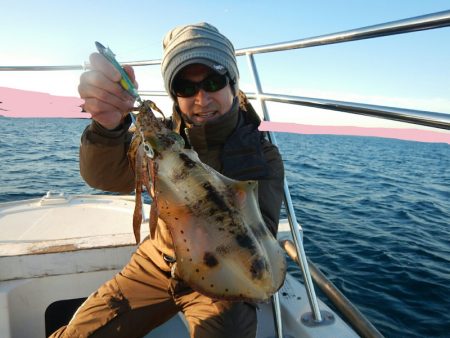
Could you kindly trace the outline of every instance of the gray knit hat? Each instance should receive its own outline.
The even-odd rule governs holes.
[[[238,84],[239,74],[235,55],[235,51],[232,43],[213,26],[207,23],[199,23],[197,24],[181,26],[176,27],[167,33],[163,41],[164,54],[162,60],[161,69],[164,80],[164,84],[167,92],[171,94],[172,82],[179,71],[188,65],[197,63],[204,64],[218,73],[223,74],[228,73],[231,79],[234,83],[234,93],[238,94]]]

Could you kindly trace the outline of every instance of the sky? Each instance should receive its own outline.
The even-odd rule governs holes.
[[[295,40],[363,27],[442,11],[450,10],[450,0],[363,0],[219,1],[127,1],[101,0],[93,1],[31,0],[13,1],[0,0],[1,15],[0,26],[0,66],[40,65],[79,65],[88,62],[90,53],[95,51],[94,41],[99,41],[113,50],[120,61],[160,59],[162,55],[162,39],[166,32],[178,25],[206,21],[214,25],[233,42],[236,49]],[[432,111],[450,114],[450,43],[450,28],[447,28],[284,52],[256,55],[255,58],[265,92],[349,101]],[[81,71],[63,71],[59,72],[0,72],[0,87],[40,92],[57,96],[78,97],[77,88]],[[268,110],[274,111],[274,121],[345,126],[356,125],[367,127],[412,127],[408,125],[371,118],[319,109],[292,107],[271,103]],[[137,80],[141,90],[163,90],[159,66],[136,68]],[[245,57],[238,57],[241,79],[241,88],[251,92],[255,91]],[[170,109],[170,101],[157,97],[156,102],[166,111]]]

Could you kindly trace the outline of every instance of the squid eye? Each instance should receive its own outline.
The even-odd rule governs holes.
[[[149,145],[146,143],[144,143],[144,149],[146,153],[147,156],[152,159],[154,156],[154,152],[150,145]]]

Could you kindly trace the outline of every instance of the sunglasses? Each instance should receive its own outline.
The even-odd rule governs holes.
[[[216,92],[222,89],[227,85],[229,81],[227,75],[213,74],[199,82],[195,82],[184,79],[175,79],[173,83],[172,89],[173,93],[178,97],[191,97],[195,95],[202,89],[207,92]]]

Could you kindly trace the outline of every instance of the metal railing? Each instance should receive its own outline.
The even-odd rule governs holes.
[[[265,120],[270,121],[270,116],[266,105],[267,101],[278,102],[338,111],[392,120],[450,130],[450,114],[365,104],[361,103],[331,100],[306,97],[263,93],[254,57],[255,54],[284,51],[360,40],[446,27],[450,25],[450,10],[441,12],[350,30],[292,41],[236,50],[236,56],[246,56],[248,61],[255,84],[255,93],[250,93],[248,96],[257,100],[261,106]],[[319,324],[322,319],[303,246],[302,230],[296,219],[295,213],[291,199],[287,182],[284,183],[285,190],[284,199],[292,234],[304,281],[314,321]],[[79,70],[89,68],[88,64],[83,65],[59,66],[0,66],[0,71],[41,71],[64,70]],[[121,63],[133,66],[140,66],[159,65],[162,60],[147,60],[145,61],[134,61]],[[368,329],[358,333],[365,337],[379,337],[382,335],[376,330]],[[158,91],[139,91],[142,96],[166,96],[166,92]],[[279,338],[283,335],[280,318],[277,317],[277,331]],[[276,294],[274,310],[279,315],[278,295]],[[269,133],[270,140],[276,145],[274,133]]]
[[[450,26],[450,10],[399,20],[340,32],[335,33],[280,43],[266,45],[236,50],[236,55],[257,54],[261,53],[276,52],[325,45],[354,41],[392,35],[408,33],[416,31],[426,30]]]
[[[278,44],[268,45],[238,50],[236,55],[246,55],[255,84],[256,94],[249,97],[257,99],[261,107],[265,120],[269,121],[270,117],[266,105],[266,101],[294,104],[369,116],[428,126],[445,129],[450,129],[450,115],[440,113],[398,108],[322,99],[263,93],[253,54],[275,52],[331,44],[405,33],[421,30],[450,26],[450,11],[438,13],[397,21],[316,37]],[[323,321],[315,292],[309,267],[303,245],[302,231],[301,227],[297,222],[289,191],[288,185],[285,179],[285,204],[300,268],[302,273],[312,313],[313,320],[319,323]],[[352,323],[364,337],[383,337],[373,326],[366,325],[366,320]],[[276,140],[273,133],[269,133],[270,140],[276,145]],[[277,326],[279,338],[283,336],[283,329]],[[281,320],[277,320],[278,325],[281,325]]]

